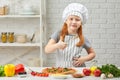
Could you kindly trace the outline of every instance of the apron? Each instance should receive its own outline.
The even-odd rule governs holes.
[[[73,57],[80,57],[81,56],[81,52],[83,47],[77,47],[76,44],[79,40],[79,38],[74,38],[77,36],[71,35],[66,35],[64,40],[67,44],[67,46],[64,50],[60,50],[60,48],[56,54],[56,59],[57,57],[56,62],[56,66],[59,67],[74,67],[73,64]],[[81,67],[85,67],[84,63]]]

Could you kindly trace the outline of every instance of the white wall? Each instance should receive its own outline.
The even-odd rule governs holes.
[[[62,24],[61,18],[63,9],[65,8],[65,6],[72,2],[78,2],[83,4],[88,8],[89,12],[89,19],[83,30],[86,37],[87,36],[88,38],[92,44],[95,49],[96,53],[96,58],[94,59],[98,60],[99,65],[101,65],[107,63],[112,63],[117,65],[120,66],[119,60],[120,58],[120,35],[119,37],[120,31],[119,33],[120,27],[120,0],[46,0],[47,2],[47,26],[47,42],[48,40],[50,35],[57,29],[61,28]],[[1,18],[0,21],[0,32],[5,31],[12,31],[26,33],[26,28],[27,28],[25,24],[26,22],[28,23],[27,26],[29,26],[29,30],[27,30],[27,34],[31,37],[33,30],[32,26],[37,27],[38,22],[37,22],[33,19],[34,20],[26,19],[25,20],[19,19],[11,19]],[[14,58],[16,56],[13,54],[20,55],[30,49],[27,47],[26,46],[24,50],[22,47],[0,47],[0,64],[5,64],[7,61],[11,63],[16,63],[20,62],[12,58]],[[20,5],[28,2],[28,0],[10,0],[12,1],[10,7],[11,7],[10,12],[10,14],[18,14],[18,10],[19,12],[21,10],[23,6],[19,6]],[[36,47],[35,49],[29,52],[28,54],[20,56],[21,58],[22,59],[29,62],[29,58],[39,57],[39,49],[36,50]],[[45,66],[53,66],[55,63],[55,54],[51,54],[47,56],[47,65]],[[37,11],[39,6],[39,0],[30,0],[31,3],[36,6],[34,8],[36,12],[38,12],[40,11]],[[82,55],[86,55],[86,53],[83,49]],[[88,62],[87,64],[89,67],[90,62]],[[18,5],[18,6],[13,5],[15,4]],[[19,27],[19,31],[18,29]]]
[[[57,29],[61,28],[62,22],[62,18],[61,20],[62,14],[62,12],[66,5],[70,4],[68,3],[76,2],[81,3],[87,7],[89,11],[89,19],[83,30],[84,31],[84,35],[88,37],[88,38],[91,42],[96,52],[96,58],[94,59],[98,60],[98,64],[100,65],[108,63],[115,64],[119,66],[120,66],[119,60],[120,60],[120,25],[120,0],[47,0],[47,29],[48,31],[47,35],[47,39],[49,39],[49,36]],[[47,56],[48,64],[48,66],[53,66],[55,62],[55,54],[51,54]],[[87,53],[84,50],[83,49],[83,55]],[[87,62],[88,66],[90,65],[90,62]]]

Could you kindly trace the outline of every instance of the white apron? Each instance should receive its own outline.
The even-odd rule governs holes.
[[[63,50],[60,50],[60,48],[56,54],[56,59],[57,57],[56,62],[56,67],[75,67],[71,64],[73,64],[73,57],[80,57],[81,55],[82,47],[77,47],[76,44],[77,43],[79,42],[79,38],[74,38],[77,36],[71,35],[66,35],[65,38],[64,42],[65,41],[67,43],[67,47]]]

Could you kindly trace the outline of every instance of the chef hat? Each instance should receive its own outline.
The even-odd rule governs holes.
[[[73,15],[79,16],[81,18],[82,24],[85,24],[88,18],[88,11],[86,7],[81,4],[77,3],[72,3],[70,4],[64,9],[62,17],[64,22],[65,22],[68,17],[68,16]]]

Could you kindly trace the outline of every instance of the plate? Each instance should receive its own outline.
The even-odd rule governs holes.
[[[49,76],[51,76],[51,78],[60,79],[66,79],[70,76],[67,75],[57,74],[53,74]]]

